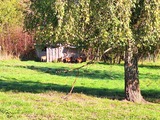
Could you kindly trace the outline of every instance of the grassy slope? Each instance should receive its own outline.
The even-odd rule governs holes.
[[[86,67],[77,72],[64,73],[64,71],[83,65],[84,64],[74,64],[52,63],[43,63],[30,61],[24,62],[19,61],[15,60],[9,61],[0,61],[0,119],[4,120],[9,119],[27,119],[44,119],[74,119],[115,119],[138,119],[160,119],[160,63],[152,64],[147,64],[139,66],[140,76],[140,81],[142,93],[145,99],[153,103],[150,104],[139,104],[121,101],[124,97],[124,90],[123,65],[114,65],[94,64]],[[65,99],[64,98],[69,91],[73,82],[76,78],[77,80],[74,90],[74,94]],[[78,77],[75,76],[79,73]]]

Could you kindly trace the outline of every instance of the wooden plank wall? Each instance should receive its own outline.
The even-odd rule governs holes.
[[[56,48],[46,48],[46,52],[47,62],[59,61],[57,60],[62,57],[63,53],[62,54],[63,48],[64,47],[60,47]]]

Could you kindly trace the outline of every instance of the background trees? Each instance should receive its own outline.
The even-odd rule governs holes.
[[[135,41],[139,51],[139,56],[141,56],[145,55],[149,53],[151,53],[154,55],[155,50],[157,49],[160,43],[160,39],[159,41],[160,35],[160,28],[158,27],[160,24],[159,19],[160,21],[160,16],[157,14],[160,14],[159,5],[160,7],[160,1],[155,0],[151,1],[138,0],[134,2],[136,3],[132,9],[131,24],[131,28],[133,32]]]
[[[152,1],[147,2],[142,0],[133,0],[129,2],[125,0],[118,1],[114,0],[105,1],[93,0],[94,1],[86,0],[58,0],[44,1],[42,2],[38,0],[29,2],[29,6],[26,12],[25,23],[26,27],[28,31],[30,30],[35,33],[35,38],[37,42],[44,43],[50,43],[55,44],[59,43],[66,44],[73,44],[81,48],[85,48],[87,50],[92,47],[92,53],[96,56],[98,61],[102,57],[104,50],[111,47],[117,49],[113,50],[113,54],[108,55],[115,61],[116,57],[119,56],[123,57],[123,52],[128,39],[134,39],[135,43],[138,48],[139,52],[139,57],[143,58],[151,53],[154,55],[157,53],[156,50],[159,46],[159,17],[159,1]]]
[[[160,4],[158,0],[149,1],[139,0],[133,0],[128,3],[124,0],[117,1],[115,0],[103,1],[95,0],[92,1],[88,0],[58,0],[36,1],[24,0],[22,1],[12,0],[1,1],[0,14],[0,24],[1,44],[2,48],[12,52],[12,50],[8,50],[11,47],[3,47],[5,46],[12,46],[6,41],[11,41],[14,39],[10,39],[13,33],[12,32],[23,28],[25,22],[25,29],[29,32],[34,33],[34,37],[37,42],[42,43],[55,44],[59,43],[66,44],[73,44],[88,51],[92,48],[92,53],[87,52],[96,56],[97,60],[100,60],[102,56],[104,51],[109,48],[114,48],[109,56],[112,60],[114,62],[118,55],[124,57],[123,52],[127,43],[127,39],[132,37],[134,39],[135,43],[138,48],[139,52],[138,56],[142,59],[148,56],[155,58],[157,53],[158,53],[157,48],[159,48],[159,18],[159,4]]]
[[[23,31],[23,19],[24,21],[23,11],[25,8],[25,4],[19,0],[0,0],[0,45],[2,49],[1,53],[1,58],[3,58],[5,56],[11,55],[17,57],[22,57],[20,58],[28,57],[29,53],[31,56],[30,52],[33,51],[33,42],[32,37]]]

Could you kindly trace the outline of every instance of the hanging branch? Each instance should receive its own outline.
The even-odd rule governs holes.
[[[64,71],[62,71],[66,73],[76,70],[78,70],[76,76],[76,77],[73,83],[72,82],[72,86],[69,93],[65,96],[61,98],[67,99],[69,95],[71,95],[75,86],[75,84],[78,78],[79,74],[79,70],[82,68],[87,66],[91,64],[94,64],[95,57],[94,55],[93,59],[86,63],[86,64],[76,68],[70,70]],[[104,54],[105,54],[111,50],[112,50],[112,48],[108,48],[110,49],[105,50]]]
[[[69,93],[65,96],[61,98],[67,99],[69,95],[71,95],[74,88],[74,87],[79,75],[79,69],[76,75],[76,77],[73,83],[72,82],[72,86]]]

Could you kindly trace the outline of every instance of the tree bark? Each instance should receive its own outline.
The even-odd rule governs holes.
[[[125,55],[125,62],[124,66],[125,70],[125,94],[126,100],[134,102],[139,102],[137,103],[144,102],[144,100],[141,94],[140,88],[139,85],[139,81],[138,64],[138,51],[136,47],[134,46],[134,42],[133,42],[130,40],[128,40],[128,44],[126,48]]]

